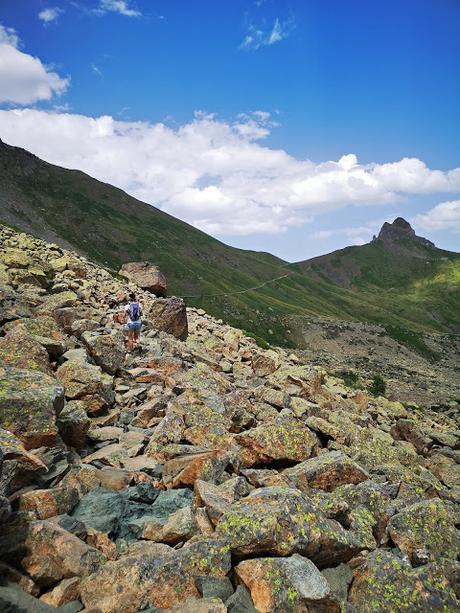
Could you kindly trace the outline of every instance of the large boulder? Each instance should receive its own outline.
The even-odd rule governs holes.
[[[195,581],[196,577],[211,576],[223,577],[230,571],[231,565],[230,553],[225,541],[219,540],[196,539],[176,551],[172,550],[161,554],[152,554],[142,551],[138,554],[124,556],[120,560],[106,563],[100,570],[83,580],[80,592],[82,601],[87,610],[94,609],[103,613],[135,613],[150,606],[166,609],[183,602],[190,597],[200,597]]]
[[[197,479],[214,482],[221,477],[229,461],[227,455],[222,450],[212,450],[202,452],[186,454],[175,457],[165,462],[163,469],[163,481],[168,488],[175,488],[183,486],[192,486]]]
[[[307,459],[314,455],[319,444],[317,436],[299,421],[281,417],[271,422],[261,425],[236,435],[235,440],[242,448],[242,455],[244,466],[248,468],[257,465],[279,461],[299,462]]]
[[[279,357],[278,353],[272,350],[268,350],[263,353],[259,352],[252,356],[252,368],[256,376],[261,377],[267,376],[271,374],[276,371],[279,365]]]
[[[153,265],[146,261],[141,262],[132,262],[123,264],[119,272],[119,274],[135,284],[141,288],[146,290],[154,294],[159,297],[165,297],[167,294],[167,283],[165,277],[158,266]]]
[[[19,509],[23,511],[32,511],[38,519],[47,519],[59,515],[68,513],[78,503],[78,493],[76,489],[62,485],[53,488],[33,490],[22,494],[19,499]]]
[[[216,526],[216,535],[226,539],[234,556],[240,558],[258,555],[268,555],[287,556],[293,553],[299,553],[308,557],[316,564],[321,567],[332,565],[348,560],[362,549],[362,545],[356,541],[352,532],[344,529],[338,522],[329,519],[314,506],[311,500],[295,489],[280,487],[269,487],[255,490],[246,497],[234,503],[221,517]]]
[[[86,576],[96,571],[105,560],[102,554],[59,526],[48,521],[33,521],[29,526],[25,542],[27,554],[21,563],[24,569],[36,583],[42,586],[51,586],[62,579],[77,576]]]
[[[101,367],[75,360],[69,360],[59,367],[56,374],[57,378],[64,387],[66,399],[87,399],[93,402],[97,399],[101,401],[102,405],[109,405],[114,401],[114,396],[112,386],[113,381],[111,376],[102,372]]]
[[[90,332],[86,332],[82,334],[82,339],[86,346],[88,351],[95,362],[98,365],[107,373],[114,375],[123,364],[125,355],[124,342],[122,335],[109,335],[111,334],[98,335]]]
[[[54,315],[54,310],[67,307],[72,307],[76,305],[78,301],[77,295],[72,291],[65,291],[55,294],[49,295],[40,306],[37,310],[37,314],[48,315]]]
[[[437,611],[453,612],[459,610],[460,604],[442,567],[432,564],[413,569],[408,561],[400,558],[385,550],[376,550],[363,559],[361,565],[356,568],[349,593],[349,600],[355,613],[380,613],[384,611],[411,611],[419,613],[430,613]]]
[[[146,325],[150,325],[156,329],[171,334],[181,340],[185,340],[188,335],[188,323],[185,302],[180,298],[172,297],[174,298],[159,298],[152,303],[150,310],[145,319]]]
[[[348,483],[357,484],[370,478],[368,473],[365,471],[356,463],[340,451],[332,451],[310,459],[285,470],[284,475],[300,489],[306,491],[310,488],[316,488],[327,491],[331,491],[337,487]]]
[[[22,332],[31,337],[45,348],[48,353],[52,358],[56,358],[63,354],[67,348],[67,341],[62,333],[53,317],[46,315],[38,317],[21,319],[10,322],[5,325],[4,330],[9,331],[15,329]]]
[[[12,583],[8,583],[5,585],[0,585],[0,611],[7,613],[52,613],[56,611],[55,608],[29,594],[18,586]]]
[[[339,603],[331,597],[331,591],[326,580],[316,566],[309,559],[302,557],[298,553],[286,558],[259,558],[240,562],[235,570],[237,577],[249,589],[256,609],[261,613],[271,613],[277,611],[288,613],[297,613],[326,611],[330,613],[340,613]]]
[[[0,369],[0,426],[14,433],[23,443],[26,449],[30,449],[45,446],[52,446],[56,444],[57,431],[56,419],[64,405],[64,391],[60,384],[52,377],[41,372],[37,371],[6,367]]]
[[[4,337],[0,338],[0,365],[32,370],[37,370],[49,374],[51,373],[50,364],[48,354],[44,347],[33,338],[25,333],[19,328],[14,328]]]
[[[441,499],[433,499],[420,502],[407,507],[402,511],[391,518],[389,522],[388,529],[392,540],[400,549],[406,553],[415,565],[422,561],[439,559],[439,557],[456,559],[460,551],[460,534],[455,525],[456,519],[455,514]]]

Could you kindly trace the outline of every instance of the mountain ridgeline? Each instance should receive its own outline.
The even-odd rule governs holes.
[[[398,217],[392,224],[385,224],[377,237],[367,245],[346,248],[302,262],[290,264],[270,254],[233,248],[152,206],[135,199],[119,189],[96,180],[80,171],[64,169],[41,160],[25,150],[0,142],[0,222],[77,251],[116,273],[124,262],[146,260],[158,265],[166,275],[171,294],[186,297],[188,304],[205,308],[208,312],[244,329],[260,340],[280,345],[301,347],[305,342],[303,331],[305,322],[318,317],[380,324],[399,336],[427,332],[460,333],[460,254],[437,249],[430,241],[417,236],[407,222]]]

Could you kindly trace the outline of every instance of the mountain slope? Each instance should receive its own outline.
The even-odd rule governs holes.
[[[167,271],[172,292],[194,294],[224,291],[230,286],[244,288],[276,276],[285,262],[269,254],[239,250],[228,246],[187,224],[154,207],[137,200],[121,190],[98,181],[79,171],[64,169],[47,163],[24,150],[0,143],[1,217],[3,221],[57,242],[65,243],[103,265],[117,271],[125,261],[151,260]]]
[[[398,218],[391,224],[385,223],[378,236],[366,245],[350,247],[292,265],[293,269],[311,278],[332,283],[335,287],[348,289],[371,303],[380,305],[384,310],[409,322],[416,328],[439,329],[460,331],[460,254],[439,249],[427,239],[417,236],[409,224],[403,218]]]
[[[369,245],[353,247],[308,261],[291,265],[270,254],[232,248],[152,206],[137,200],[119,189],[96,180],[79,171],[64,169],[41,160],[23,149],[10,146],[0,141],[0,221],[77,251],[116,273],[122,264],[128,261],[147,260],[159,265],[167,276],[170,293],[186,297],[188,304],[198,306],[257,337],[279,345],[302,346],[304,322],[318,316],[335,319],[369,321],[412,331],[460,331],[458,283],[460,255],[439,250],[408,230],[395,240],[382,229],[383,235]]]

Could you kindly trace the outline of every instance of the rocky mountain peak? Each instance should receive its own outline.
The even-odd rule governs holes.
[[[428,246],[435,246],[432,242],[422,237],[417,236],[414,230],[408,221],[401,217],[397,217],[392,223],[385,222],[382,227],[378,235],[377,239],[385,242],[386,243],[392,243],[399,240],[408,238],[417,242],[422,243]]]

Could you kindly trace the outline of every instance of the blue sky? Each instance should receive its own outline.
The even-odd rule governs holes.
[[[314,256],[343,246],[368,240],[384,221],[401,215],[411,220],[418,232],[446,248],[458,251],[460,240],[460,54],[460,4],[458,0],[340,1],[309,0],[286,2],[279,0],[76,0],[2,0],[0,7],[0,120],[0,138],[28,149],[54,163],[82,169],[176,215],[235,246],[267,250],[291,260]]]

